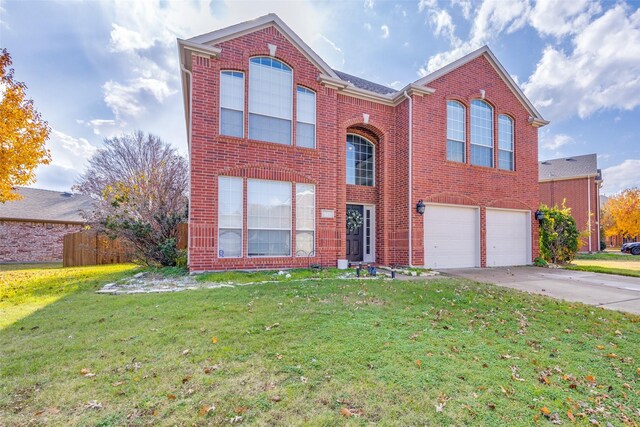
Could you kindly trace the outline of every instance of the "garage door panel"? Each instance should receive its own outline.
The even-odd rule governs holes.
[[[531,263],[530,258],[530,239],[531,233],[530,216],[529,212],[523,211],[516,211],[487,209],[486,214],[486,251],[487,267],[502,266],[526,265]]]
[[[428,205],[425,212],[425,265],[430,268],[451,268],[474,267],[478,266],[479,254],[479,225],[478,210],[474,208],[464,207]]]

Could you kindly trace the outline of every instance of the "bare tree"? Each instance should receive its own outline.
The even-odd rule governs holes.
[[[112,237],[123,237],[133,244],[140,259],[144,264],[176,265],[177,256],[178,224],[187,219],[188,205],[187,195],[188,181],[188,168],[186,160],[178,154],[176,150],[156,136],[138,131],[131,134],[104,139],[104,148],[98,150],[89,161],[88,168],[74,188],[82,193],[90,195],[96,201],[93,210],[85,213],[85,218],[97,229],[106,233]]]

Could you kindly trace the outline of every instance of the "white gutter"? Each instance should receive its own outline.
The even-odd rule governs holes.
[[[408,141],[408,148],[409,154],[408,159],[409,163],[408,172],[408,181],[409,185],[408,200],[408,245],[409,267],[413,267],[412,260],[412,187],[412,98],[408,95],[407,91],[404,91],[403,95],[409,102],[409,118]]]
[[[192,205],[191,200],[191,164],[192,160],[191,156],[192,144],[192,78],[192,72],[187,69],[181,61],[181,70],[188,75],[189,81],[189,91],[188,114],[189,120],[187,133],[188,145],[188,183],[189,181],[188,190],[188,213],[189,217],[188,220],[190,223],[191,215],[191,209]],[[187,262],[189,266],[190,260],[190,228],[188,225],[187,230]]]
[[[587,180],[588,186],[588,219],[589,241],[588,245],[589,251],[590,254],[592,251],[592,243],[591,222],[591,186],[590,179],[588,176]]]

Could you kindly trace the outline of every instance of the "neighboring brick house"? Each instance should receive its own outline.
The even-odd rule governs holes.
[[[549,206],[562,206],[564,200],[566,207],[570,208],[579,230],[587,235],[584,239],[580,251],[586,252],[599,251],[600,247],[600,233],[599,229],[600,219],[600,189],[602,185],[601,171],[597,166],[597,155],[593,154],[583,155],[542,161],[539,165],[540,201]]]
[[[397,91],[332,69],[275,15],[269,15],[186,40],[178,40],[189,147],[191,180],[189,262],[191,271],[294,267],[315,263],[334,267],[338,260],[373,262],[384,265],[411,265],[437,268],[529,264],[539,254],[537,222],[532,219],[539,202],[537,150],[539,127],[547,124],[486,46]],[[346,230],[347,213],[363,221],[352,233]],[[425,205],[423,214],[418,212],[418,205]]]
[[[77,194],[30,188],[18,188],[16,192],[23,197],[19,200],[0,203],[0,263],[13,262],[61,262],[63,255],[63,236],[67,234],[82,230],[84,223],[79,211],[89,209],[92,203],[89,196]]]

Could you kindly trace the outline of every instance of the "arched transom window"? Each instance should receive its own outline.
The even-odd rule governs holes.
[[[352,134],[348,134],[346,144],[346,178],[347,184],[367,186],[374,186],[375,166],[375,151],[374,146],[371,142],[360,136]]]

